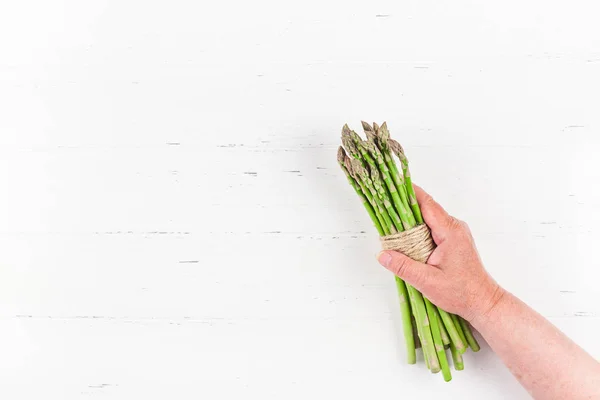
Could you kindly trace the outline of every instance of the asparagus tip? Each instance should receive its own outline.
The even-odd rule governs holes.
[[[350,129],[348,125],[349,124],[344,124],[344,126],[342,128],[342,135],[345,135],[350,133]]]
[[[344,159],[344,165],[346,169],[352,177],[356,177],[356,172],[352,162],[354,160],[346,155]]]
[[[390,135],[389,131],[387,127],[387,123],[383,122],[378,132],[378,136],[380,140],[384,146],[387,146],[388,142],[390,139]]]
[[[369,140],[366,142],[363,141],[361,144],[365,150],[366,150],[372,154],[375,154],[377,148],[375,144],[374,138],[369,137]],[[369,134],[366,135],[369,136]]]
[[[350,131],[350,135],[353,141],[358,145],[360,145],[363,141],[361,137],[355,131],[351,130]]]
[[[362,126],[364,131],[366,132],[371,131],[373,131],[373,129],[370,124],[364,121],[361,121]]]
[[[354,141],[349,132],[346,132],[342,134],[342,143],[347,152],[353,157],[355,158],[359,158],[360,156],[358,148]]]
[[[368,142],[375,144],[376,143],[377,137],[374,131],[369,131],[365,130],[365,133],[367,137]]]
[[[401,145],[396,141],[392,139],[389,139],[388,142],[390,148],[397,156],[399,158],[402,160],[406,158],[404,154],[404,151]]]
[[[379,181],[380,177],[379,176],[379,172],[376,168],[372,168],[370,171],[370,175],[372,180],[375,182],[372,182],[376,185],[380,183]]]
[[[364,180],[368,177],[368,173],[366,169],[362,166],[361,162],[357,159],[350,159],[350,164],[353,171],[355,173]]]
[[[346,154],[343,147],[341,146],[339,146],[337,154],[337,159],[339,164],[343,164],[346,157]]]

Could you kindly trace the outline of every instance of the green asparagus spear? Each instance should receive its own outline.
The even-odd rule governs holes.
[[[460,317],[454,314],[449,314],[452,320],[456,330],[460,338],[460,339],[465,346],[465,350],[460,354],[463,354],[466,350],[468,344],[467,340],[462,328],[460,321]]]
[[[357,175],[354,171],[352,166],[351,159],[344,153],[344,166],[345,170],[354,180],[354,181],[359,187],[364,196],[367,198],[373,210],[382,229],[383,233],[382,235],[390,235],[389,227],[385,223],[378,204],[373,198],[371,193],[365,186],[361,179]],[[340,147],[340,148],[343,153],[343,148]]]
[[[422,348],[430,369],[432,373],[438,373],[441,369],[440,364],[433,340],[432,331],[430,327],[430,320],[428,316],[424,299],[420,292],[416,290],[413,286],[407,284],[408,293],[411,298],[411,303],[417,324]]]
[[[452,318],[449,313],[438,307],[438,310],[443,324],[447,331],[451,341],[456,347],[459,353],[463,354],[466,350],[466,342],[463,341],[460,335],[453,322]]]
[[[418,224],[422,224],[423,220],[422,216],[416,197],[412,183],[412,180],[408,164],[408,160],[405,155],[401,145],[391,138],[388,142],[391,149],[397,156],[401,162],[407,190],[409,198],[410,205],[413,211],[414,216]]]
[[[464,364],[462,356],[462,354],[458,351],[453,343],[450,343],[450,345],[451,353],[455,370],[459,371],[464,370]]]
[[[361,144],[373,157],[391,196],[396,211],[397,209],[405,230],[415,226],[416,224],[413,214],[408,207],[404,204],[393,180],[388,167],[380,150],[374,142],[362,142]]]
[[[372,220],[372,221],[381,237],[385,234],[380,222],[371,204],[363,192],[359,185],[351,175],[345,165],[345,160],[346,156],[344,151],[341,146],[338,150],[338,162],[340,166],[344,172],[346,176],[348,181],[362,201],[364,206]]]
[[[473,352],[477,352],[481,349],[473,334],[470,327],[469,323],[465,320],[459,316],[459,320],[464,333],[466,337],[467,341]]]
[[[403,203],[408,208],[410,207],[410,203],[408,199],[408,193],[406,184],[403,173],[399,171],[391,155],[390,148],[388,142],[390,138],[390,134],[385,121],[375,133],[377,137],[377,142],[384,156],[385,161],[391,171],[391,175],[398,190]],[[414,217],[414,210],[413,212],[413,219]]]
[[[452,379],[443,342],[441,336],[440,327],[438,323],[439,320],[437,316],[435,307],[429,300],[425,298],[424,300],[431,325],[431,331],[433,336],[434,344],[437,355],[441,368],[444,379],[447,382]]]
[[[446,349],[449,345],[451,341],[447,330],[445,326],[442,321],[439,311],[438,307],[434,306],[436,316],[440,330],[442,341]]]
[[[410,306],[408,292],[404,281],[396,276],[395,279],[399,296],[400,306],[406,347],[407,349],[407,360],[408,364],[415,364],[416,362],[415,339],[414,341],[412,322]]]
[[[393,208],[389,207],[389,201],[387,202],[388,204],[384,203],[367,170],[357,158],[351,162],[353,170],[360,179],[365,186],[371,193],[375,203],[378,205],[379,211],[381,214],[385,223],[389,228],[391,234],[397,233],[395,226],[390,216],[386,210],[393,210]]]

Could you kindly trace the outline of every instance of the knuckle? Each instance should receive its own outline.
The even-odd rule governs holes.
[[[469,226],[465,223],[463,222],[461,225],[460,230],[465,236],[469,237],[471,234],[471,232]]]
[[[462,233],[470,233],[470,229],[467,223],[457,218],[451,216],[449,222],[449,228],[452,230]]]
[[[435,201],[431,195],[425,193],[423,201],[426,206],[430,206],[436,203],[435,202]]]
[[[452,229],[460,229],[461,227],[461,221],[458,219],[452,216],[450,216],[449,220],[449,224]]]
[[[465,232],[470,233],[471,231],[469,226],[467,222],[461,221],[461,227]]]
[[[446,226],[448,230],[453,231],[458,231],[460,228],[460,222],[457,218],[450,216],[449,217],[446,221]]]

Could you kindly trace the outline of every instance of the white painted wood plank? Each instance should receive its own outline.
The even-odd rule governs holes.
[[[371,225],[334,162],[340,127],[346,121],[358,128],[360,119],[386,121],[409,153],[415,178],[452,212],[470,223],[489,271],[505,286],[549,318],[595,356],[600,357],[597,335],[600,330],[599,263],[592,254],[600,238],[600,169],[595,155],[600,144],[600,34],[597,3],[504,2],[500,5],[463,1],[448,5],[430,2],[305,2],[295,5],[269,0],[223,3],[110,1],[33,1],[5,4],[0,15],[0,133],[0,268],[0,397],[14,399],[143,398],[300,398],[445,397],[504,399],[528,397],[488,348],[466,359],[466,370],[447,385],[420,366],[405,366],[393,280],[373,260],[379,244]]]

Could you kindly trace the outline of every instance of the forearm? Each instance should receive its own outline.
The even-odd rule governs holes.
[[[600,364],[548,321],[507,291],[494,307],[483,315],[474,319],[472,323],[526,389],[537,399],[600,399]]]

